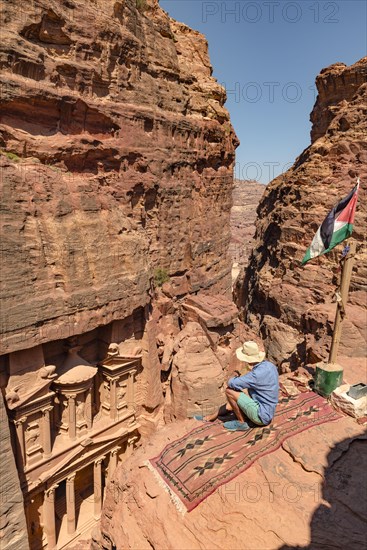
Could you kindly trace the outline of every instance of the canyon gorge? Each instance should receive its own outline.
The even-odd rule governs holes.
[[[311,144],[297,159],[289,170],[272,181],[267,187],[258,209],[256,240],[247,272],[240,284],[240,295],[237,301],[247,323],[262,334],[269,355],[286,371],[301,362],[314,362],[326,358],[330,346],[335,310],[333,295],[340,281],[340,251],[337,249],[305,266],[300,266],[303,255],[318,227],[330,209],[351,191],[359,176],[361,184],[353,235],[357,243],[357,251],[340,351],[343,360],[363,363],[367,351],[366,334],[366,280],[367,256],[365,238],[367,219],[366,190],[367,161],[366,72],[367,57],[348,67],[339,62],[321,71],[316,80],[318,95],[311,117]]]
[[[246,338],[260,342],[283,374],[328,357],[335,307],[331,297],[338,282],[337,251],[301,269],[300,261],[317,226],[336,200],[349,192],[358,175],[362,181],[354,234],[358,248],[341,348],[341,360],[361,366],[366,352],[366,286],[367,257],[365,248],[367,159],[366,84],[367,57],[350,67],[338,63],[322,71],[317,78],[318,96],[312,115],[312,142],[290,169],[265,187],[255,182],[233,183],[233,171],[238,141],[225,106],[226,92],[213,76],[205,36],[170,18],[155,0],[33,0],[30,4],[12,0],[2,3],[0,60],[2,81],[0,110],[1,230],[2,237],[0,386],[2,391],[1,438],[4,443],[1,526],[5,548],[12,550],[76,548],[93,533],[93,548],[204,548],[207,540],[216,549],[229,535],[221,510],[223,494],[213,495],[202,510],[166,526],[170,497],[160,493],[142,463],[145,456],[191,427],[193,414],[211,411],[223,402],[226,382],[236,367],[234,351]],[[344,438],[354,453],[359,453],[361,427],[348,418],[329,431],[319,428],[317,442],[321,449],[325,441],[331,447]],[[277,455],[291,483],[305,451],[301,438]],[[267,540],[264,525],[256,525],[256,544],[272,548],[296,539],[273,530]],[[234,548],[254,519],[252,510],[242,529],[226,542]],[[323,468],[315,461],[308,485],[318,482]],[[253,479],[267,480],[260,463],[252,472]],[[294,523],[302,525],[302,508],[294,510]],[[232,262],[238,263],[238,278],[232,282]],[[233,514],[238,503],[233,501],[227,512]],[[153,524],[158,526],[155,536],[148,532]],[[293,505],[277,502],[289,512]],[[301,539],[307,540],[305,522]],[[249,502],[241,502],[241,515]],[[344,453],[337,451],[331,464]]]

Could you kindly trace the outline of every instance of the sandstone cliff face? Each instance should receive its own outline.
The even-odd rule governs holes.
[[[23,496],[21,491],[14,457],[9,435],[8,421],[2,395],[0,395],[0,428],[1,438],[0,495],[0,533],[1,547],[8,550],[16,550],[28,548],[28,539],[23,500]]]
[[[227,257],[234,152],[237,142],[224,107],[225,93],[212,76],[205,37],[173,20],[153,0],[138,4],[133,0],[73,1],[36,0],[29,4],[11,0],[3,4],[2,15],[3,38],[0,53],[3,86],[0,116],[1,178],[3,187],[2,224],[3,293],[2,354],[79,334],[128,316],[151,301],[151,290],[157,268],[170,275],[172,284],[183,294],[200,291],[230,293],[230,263]]]
[[[285,369],[296,365],[299,360],[312,362],[321,358],[326,359],[331,340],[336,305],[332,299],[340,278],[339,262],[342,244],[328,254],[312,261],[302,268],[300,262],[317,229],[330,209],[353,188],[359,175],[361,184],[353,235],[358,244],[341,344],[339,357],[366,357],[366,293],[367,255],[365,247],[365,233],[367,222],[366,188],[367,184],[367,122],[366,111],[367,89],[367,57],[349,67],[339,63],[321,71],[316,81],[319,94],[311,118],[313,123],[311,144],[298,158],[292,168],[269,184],[258,208],[256,241],[243,286],[241,302],[245,318],[254,329],[260,331],[265,341],[269,356]]]
[[[258,336],[238,319],[238,311],[234,303],[222,296],[210,296],[202,293],[179,300],[173,300],[162,293],[171,290],[171,285],[165,285],[155,299],[152,313],[147,323],[143,339],[143,372],[139,375],[138,406],[141,435],[151,434],[157,427],[161,428],[167,422],[184,419],[199,414],[210,414],[225,402],[224,392],[227,380],[232,376],[235,369],[242,369],[243,365],[236,359],[235,350],[247,339],[257,340]]]
[[[139,433],[142,437],[173,418],[183,418],[198,410],[208,397],[192,380],[215,373],[209,386],[217,401],[222,399],[223,384],[232,368],[233,349],[240,344],[243,326],[233,327],[238,312],[231,302],[231,263],[228,255],[234,152],[238,143],[225,108],[225,92],[213,77],[205,37],[168,17],[155,0],[35,0],[27,4],[14,0],[3,2],[1,13],[2,39],[0,58],[2,81],[0,109],[1,231],[2,236],[0,386],[8,402],[30,396],[45,373],[59,371],[65,361],[65,340],[76,335],[81,358],[94,365],[106,358],[109,345],[123,357],[141,356],[132,406],[140,427]],[[0,513],[6,537],[18,541],[25,534],[20,513],[22,496],[12,489],[15,504]],[[39,522],[43,487],[27,516],[31,546],[37,548],[45,536],[54,538],[52,527]],[[57,474],[42,463],[49,486]],[[190,362],[186,358],[186,349],[197,346]],[[7,423],[1,426],[1,438],[9,436]],[[94,386],[98,403],[101,387],[99,378]],[[184,306],[185,298],[192,295],[195,302]],[[122,434],[115,432],[116,445]],[[12,537],[17,526],[19,539]],[[127,452],[123,441],[121,457]],[[21,486],[27,499],[27,486]]]

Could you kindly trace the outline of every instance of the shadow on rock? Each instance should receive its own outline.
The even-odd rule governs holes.
[[[283,545],[277,550],[320,550],[337,549],[360,550],[367,547],[367,458],[366,454],[367,434],[356,439],[348,439],[344,440],[331,449],[328,455],[328,465],[324,473],[324,481],[322,485],[322,497],[324,501],[315,511],[310,524],[310,544],[306,546],[295,546]]]

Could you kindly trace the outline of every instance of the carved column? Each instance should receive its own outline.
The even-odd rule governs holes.
[[[76,438],[76,406],[75,404],[76,394],[72,394],[68,396],[69,419],[69,433],[70,439],[75,440]]]
[[[100,518],[102,503],[102,462],[105,457],[102,457],[94,462],[94,517],[96,520]]]
[[[43,434],[43,444],[44,458],[49,458],[52,452],[51,439],[51,416],[50,414],[54,407],[50,406],[42,409],[43,417],[42,436]]]
[[[56,535],[55,512],[55,491],[58,485],[54,485],[46,490],[44,498],[43,510],[43,514],[44,528],[47,538],[47,550],[56,550]]]
[[[90,387],[87,391],[86,395],[85,406],[85,416],[87,424],[87,428],[89,431],[92,427],[92,388]]]
[[[117,466],[118,460],[118,453],[121,447],[117,447],[110,452],[110,456],[108,472],[108,480],[110,481],[111,478]]]
[[[22,417],[14,421],[14,425],[15,423],[18,445],[18,447],[20,454],[18,458],[18,462],[23,468],[26,464],[25,441],[24,430],[23,425],[26,420],[26,417]]]
[[[64,405],[58,425],[61,433],[69,437],[73,441],[78,437],[83,436],[92,425],[92,403],[91,388],[94,378],[97,373],[98,369],[90,365],[84,360],[78,356],[77,351],[78,345],[69,349],[68,357],[65,361],[61,368],[62,373],[53,383],[60,400]],[[67,399],[67,406],[64,404]]]
[[[134,449],[135,443],[138,439],[138,436],[136,435],[130,435],[130,437],[128,438],[126,451],[124,456],[127,458],[132,455]]]
[[[24,496],[24,509],[26,522],[28,534],[29,539],[30,538],[32,534],[31,528],[31,524],[30,513],[31,504],[33,504],[33,500],[26,496]]]
[[[108,414],[111,420],[115,421],[126,418],[134,414],[134,376],[141,361],[141,357],[133,358],[125,358],[121,356],[115,355],[107,358],[101,365],[101,371],[104,383],[103,400],[101,405],[104,413]]]
[[[67,532],[71,535],[75,533],[76,527],[76,520],[75,499],[75,495],[74,482],[76,474],[74,473],[68,477],[66,481],[66,496],[67,518]]]
[[[127,389],[127,403],[128,409],[133,410],[135,409],[134,398],[134,372],[129,372],[128,378]]]
[[[105,465],[104,472],[102,470],[102,476],[104,477],[105,483],[103,488],[102,489],[102,503],[106,497],[107,485],[109,484],[110,480],[110,467]]]
[[[110,412],[110,416],[112,420],[115,420],[117,416],[117,405],[116,384],[116,379],[109,377],[108,379],[110,383],[110,405],[111,407]]]

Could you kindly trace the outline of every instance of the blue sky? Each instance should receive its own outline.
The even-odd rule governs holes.
[[[256,179],[264,183],[286,170],[310,143],[310,127],[309,116],[316,97],[315,78],[322,68],[339,61],[349,65],[367,54],[367,13],[365,0],[309,1],[263,0],[161,0],[160,5],[174,18],[205,34],[209,43],[209,51],[215,78],[226,87],[228,96],[226,106],[230,113],[232,123],[241,142],[237,150],[235,175],[241,179]]]

